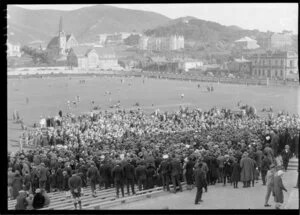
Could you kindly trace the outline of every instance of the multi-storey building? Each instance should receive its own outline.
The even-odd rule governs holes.
[[[252,57],[252,75],[260,77],[264,77],[273,79],[274,78],[284,79],[284,80],[295,74],[298,74],[298,56],[295,52],[283,51],[285,52],[265,53],[267,54],[256,55]]]
[[[288,31],[284,31],[281,33],[273,33],[269,32],[267,35],[258,37],[258,43],[262,48],[269,49],[283,49],[287,47],[288,46],[292,45],[293,41],[292,36],[292,32]]]
[[[149,37],[143,36],[140,38],[139,45],[140,49],[144,50],[161,51],[177,50],[185,48],[184,47],[184,38],[183,36],[173,35],[174,36],[164,37]]]

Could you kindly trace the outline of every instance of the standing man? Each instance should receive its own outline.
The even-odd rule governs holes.
[[[271,146],[273,150],[274,156],[276,158],[278,154],[279,141],[279,137],[276,132],[277,131],[272,130],[271,133]]]
[[[78,176],[78,171],[76,174],[75,171],[70,179],[69,177],[68,185],[74,201],[74,205],[76,210],[77,210],[77,204],[79,204],[79,208],[80,210],[82,209],[81,202],[81,193],[82,181],[80,176]]]
[[[45,189],[46,187],[46,182],[48,177],[47,172],[48,174],[48,169],[46,168],[44,163],[41,163],[41,166],[39,172],[39,188],[41,189]]]
[[[96,197],[96,186],[98,178],[99,172],[97,168],[95,167],[95,163],[93,162],[91,162],[90,167],[87,172],[87,177],[89,181],[90,179],[90,183],[92,192],[92,196],[95,197]]]
[[[130,162],[130,160],[128,160],[124,167],[124,173],[126,182],[127,190],[127,195],[130,195],[130,185],[131,187],[133,196],[135,194],[134,183],[135,174],[134,167]]]
[[[270,169],[267,173],[266,179],[267,187],[267,191],[265,199],[265,205],[263,206],[268,207],[272,206],[268,204],[269,199],[272,191],[273,194],[274,192],[274,176],[276,172],[275,165],[273,164],[271,164]]]
[[[250,183],[253,179],[254,173],[254,169],[252,159],[248,157],[248,153],[246,152],[244,152],[243,156],[240,162],[241,172],[241,180],[243,183],[244,184],[243,187],[244,188],[250,187]]]
[[[160,172],[162,180],[163,188],[164,191],[167,187],[167,191],[170,191],[169,185],[170,173],[170,165],[168,159],[168,155],[163,155],[163,159],[165,160],[161,161],[161,162],[158,168],[158,172]]]
[[[140,161],[139,165],[138,166],[135,170],[135,174],[138,182],[139,191],[141,191],[143,186],[143,190],[147,189],[146,186],[147,188],[146,181],[147,178],[146,173],[146,168],[144,164],[144,161]]]
[[[117,197],[118,199],[119,197],[119,190],[121,187],[122,197],[124,197],[124,187],[123,182],[124,178],[124,174],[123,170],[120,165],[120,162],[118,161],[112,171],[112,177],[114,181],[116,189]]]
[[[265,153],[262,160],[261,167],[261,173],[263,185],[266,185],[266,176],[272,162],[271,161],[268,157],[269,156]]]
[[[291,153],[289,145],[285,145],[285,149],[283,150],[281,154],[283,163],[284,170],[287,171],[287,167],[288,167],[289,160],[292,154]]]
[[[181,165],[180,161],[177,159],[175,154],[173,154],[172,157],[173,158],[170,164],[171,170],[172,183],[174,187],[174,193],[176,193],[177,185],[178,184],[180,191],[181,193],[182,191],[182,187],[180,181],[180,176],[182,168]]]
[[[199,204],[198,203],[203,201],[202,198],[202,192],[203,188],[206,184],[205,178],[205,174],[203,170],[202,169],[202,165],[204,164],[200,163],[196,168],[195,173],[194,171],[195,179],[195,184],[197,188],[197,191],[195,200],[195,204]]]

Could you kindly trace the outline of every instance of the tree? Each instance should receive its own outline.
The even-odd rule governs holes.
[[[124,40],[124,43],[127,45],[131,46],[138,45],[140,38],[140,36],[138,35],[132,35],[132,33],[129,37]]]

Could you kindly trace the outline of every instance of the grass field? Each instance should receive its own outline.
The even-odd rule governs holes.
[[[259,112],[263,107],[273,106],[273,111],[285,110],[292,114],[300,113],[300,87],[281,87],[251,86],[220,84],[214,84],[214,92],[210,93],[206,92],[206,87],[209,83],[200,83],[201,89],[197,89],[198,82],[168,80],[156,79],[145,79],[144,84],[142,78],[98,77],[72,77],[71,79],[67,77],[56,77],[42,79],[38,78],[24,79],[8,79],[8,134],[9,146],[14,144],[14,142],[20,134],[19,125],[15,125],[11,121],[13,110],[17,109],[24,120],[24,124],[30,125],[38,121],[40,116],[50,116],[57,115],[60,108],[65,113],[67,112],[67,100],[74,101],[79,94],[81,100],[77,107],[71,109],[72,113],[77,114],[91,110],[91,102],[92,100],[103,109],[109,109],[110,104],[115,104],[120,100],[121,106],[127,109],[132,108],[137,101],[140,105],[140,108],[148,112],[153,111],[157,108],[161,110],[176,110],[180,105],[194,107],[198,107],[205,110],[214,106],[220,107],[234,108],[239,100],[247,104],[254,105]],[[87,83],[83,84],[78,83],[80,79],[85,79]],[[29,97],[29,105],[26,104],[26,97]],[[181,98],[180,94],[184,94],[184,98]],[[104,93],[110,91],[110,95]],[[121,84],[121,79],[125,80]]]

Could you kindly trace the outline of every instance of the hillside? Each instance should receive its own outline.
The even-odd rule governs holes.
[[[97,40],[97,34],[104,33],[127,32],[135,31],[140,32],[145,30],[154,28],[162,24],[167,23],[170,19],[162,15],[156,13],[150,12],[126,9],[103,5],[96,5],[98,6],[89,7],[71,11],[45,10],[30,10],[14,6],[8,6],[8,23],[9,29],[8,31],[9,39],[22,44],[26,44],[35,40],[41,40],[47,43],[58,31],[58,25],[60,16],[63,16],[63,27],[66,32],[73,33],[79,42],[89,42]]]
[[[183,35],[188,46],[201,48],[206,49],[207,47],[224,48],[228,47],[236,40],[242,37],[247,36],[253,36],[255,37],[264,33],[257,30],[247,30],[240,28],[236,26],[225,26],[215,22],[207,21],[198,19],[191,17],[185,17],[177,19],[168,22],[167,24],[145,31],[145,35],[166,36],[176,34]]]

